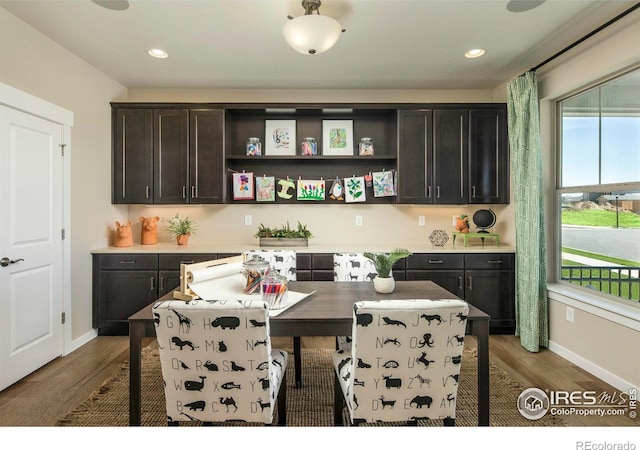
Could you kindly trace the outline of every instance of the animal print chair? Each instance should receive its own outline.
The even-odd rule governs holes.
[[[282,276],[286,277],[288,281],[297,281],[297,260],[295,250],[250,250],[243,253],[243,260],[251,259],[255,254],[269,262],[271,268],[275,270]],[[295,379],[296,387],[300,388],[302,385],[301,339],[298,335],[293,338],[294,361]]]
[[[372,282],[377,274],[375,267],[372,261],[361,253],[338,253],[333,255],[334,271],[334,281],[339,282],[348,282],[363,281]]]
[[[361,253],[339,253],[333,255],[334,271],[334,281],[339,282],[372,282],[377,274],[377,271],[372,261]],[[336,349],[347,348],[351,345],[351,336],[336,336]]]
[[[274,416],[274,407],[278,398],[278,425],[286,425],[286,382],[285,371],[289,355],[284,351],[271,348],[267,303],[257,298],[250,301],[223,300],[166,301],[156,303],[153,308],[165,393],[168,425],[177,425],[182,421],[222,422],[235,421],[272,424]]]
[[[335,401],[334,422],[341,425],[345,399],[352,424],[371,422],[407,422],[413,426],[421,419],[443,419],[445,425],[455,425],[456,401],[466,322],[469,309],[467,303],[461,300],[438,300],[417,299],[413,300],[392,300],[362,301],[354,303],[352,335],[353,341],[351,349],[339,349],[332,355],[336,374],[334,390]]]

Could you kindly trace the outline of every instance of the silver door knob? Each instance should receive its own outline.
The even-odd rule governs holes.
[[[5,267],[11,264],[12,264],[16,263],[20,261],[24,261],[24,259],[10,260],[10,259],[6,257],[2,257],[4,258],[0,259],[0,266]]]

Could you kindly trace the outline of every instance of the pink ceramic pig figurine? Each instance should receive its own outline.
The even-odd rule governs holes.
[[[141,234],[141,244],[148,245],[157,244],[158,241],[157,236],[157,224],[160,219],[158,216],[145,218],[141,216],[139,219],[142,223]]]
[[[115,221],[116,227],[114,245],[116,247],[124,247],[133,246],[132,234],[131,229],[131,222],[129,221],[125,224],[121,225],[118,221]]]

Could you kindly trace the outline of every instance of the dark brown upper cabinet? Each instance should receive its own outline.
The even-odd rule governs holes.
[[[399,142],[399,202],[421,204],[466,204],[467,194],[466,166],[468,147],[467,135],[468,129],[468,111],[463,109],[437,110],[402,110],[399,114],[400,131]]]
[[[506,106],[491,104],[472,108],[468,105],[455,105],[448,108],[438,104],[433,108],[399,110],[398,189],[398,203],[411,204],[492,204],[509,202],[509,190],[508,151],[506,125]]]
[[[471,109],[469,113],[469,160],[468,164],[469,178],[469,204],[506,204],[510,203],[509,182],[510,173],[509,166],[508,137],[506,114],[506,106],[494,106],[490,108],[478,109]]]
[[[113,105],[113,146],[114,150],[112,202],[128,204],[164,204],[223,203],[223,126],[224,114],[222,109],[155,108],[151,107],[127,108]]]

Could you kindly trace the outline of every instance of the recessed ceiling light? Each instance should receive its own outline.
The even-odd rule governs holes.
[[[126,0],[93,0],[94,3],[107,9],[119,11],[125,10],[129,8],[129,2]]]
[[[507,5],[507,10],[514,13],[525,12],[535,8],[541,5],[546,0],[510,0]]]
[[[479,57],[485,54],[485,50],[483,49],[473,49],[471,50],[470,50],[465,53],[465,57],[470,59]]]
[[[150,49],[148,52],[149,55],[155,58],[163,59],[168,57],[168,55],[164,50],[155,48],[154,49]]]

